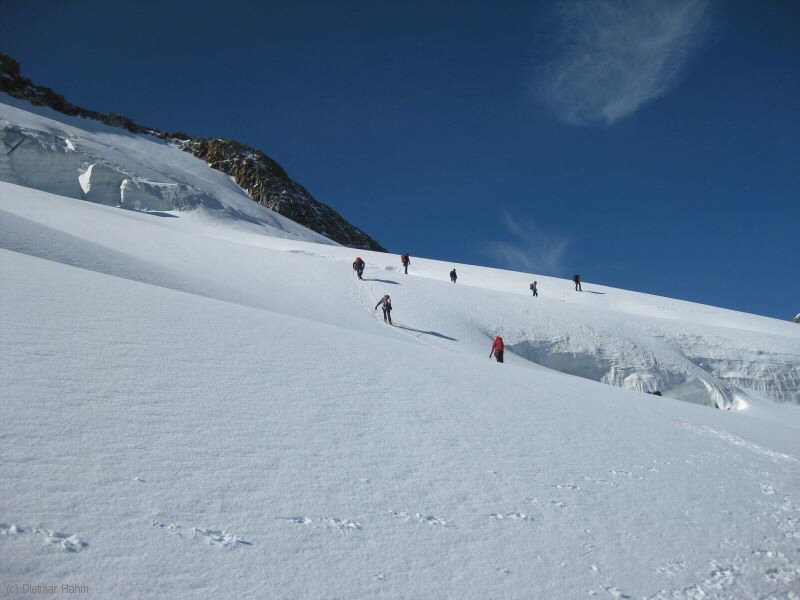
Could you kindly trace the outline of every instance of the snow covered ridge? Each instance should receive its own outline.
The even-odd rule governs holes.
[[[133,134],[161,139],[206,161],[209,166],[233,177],[237,183],[255,202],[343,245],[380,251],[384,249],[378,242],[348,222],[332,208],[317,201],[304,187],[292,180],[278,164],[259,150],[230,140],[195,138],[179,132],[167,133],[140,125],[121,115],[90,111],[73,105],[52,90],[21,76],[19,62],[0,52],[0,91],[38,106],[48,107],[65,115],[93,120],[115,128],[122,128]],[[10,133],[0,145],[0,179],[77,198],[72,179],[75,157],[61,151],[60,146],[68,141],[63,135],[50,140],[46,133],[37,155],[27,154],[31,160],[27,169],[19,164],[25,159],[9,157],[15,152],[19,136],[35,138],[44,132],[13,130],[13,120]],[[166,197],[158,193],[152,199],[152,189],[142,193],[134,193],[138,200],[126,202],[124,198],[107,194],[108,186],[120,177],[100,168],[104,181],[96,185],[91,200],[98,201],[98,186],[105,189],[100,203],[124,207],[137,206],[142,210],[168,210],[172,208],[183,210],[200,207],[218,208],[222,199],[190,189],[159,190],[167,192]],[[137,176],[137,172],[126,173],[124,168],[99,156],[102,166],[118,171],[133,182]],[[71,124],[91,132],[95,127],[91,124],[73,118]],[[55,174],[31,175],[37,169],[36,160],[44,170],[57,170]],[[84,170],[92,165],[84,160],[81,165]],[[60,116],[50,114],[53,120],[64,120]],[[55,152],[56,156],[48,156],[48,149]],[[17,108],[26,108],[17,103]]]

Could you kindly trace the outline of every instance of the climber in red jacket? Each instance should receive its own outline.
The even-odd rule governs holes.
[[[504,347],[504,343],[502,337],[498,336],[494,340],[490,354],[490,359],[493,353],[498,363],[503,363]]]

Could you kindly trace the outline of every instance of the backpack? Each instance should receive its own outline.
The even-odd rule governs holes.
[[[404,254],[402,255],[401,256],[401,262],[404,263],[408,262],[408,255]]]
[[[532,282],[529,287],[532,291],[535,287],[535,286]]]
[[[495,339],[495,351],[503,352],[504,348],[504,343],[502,337],[498,336]]]

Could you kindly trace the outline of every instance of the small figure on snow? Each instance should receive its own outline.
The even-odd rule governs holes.
[[[374,310],[377,310],[378,306],[381,306],[383,314],[384,321],[392,326],[391,313],[392,307],[391,303],[391,299],[388,294],[383,296],[376,305]]]
[[[537,297],[538,296],[537,283],[535,280],[534,282],[530,284],[530,289],[532,292],[532,296]]]
[[[504,343],[502,337],[496,336],[495,340],[494,340],[490,354],[490,359],[494,353],[494,355],[498,363],[503,363],[504,347]]]
[[[408,273],[408,267],[410,263],[410,259],[408,254],[402,254],[401,257],[401,262],[404,268],[405,275],[406,274]]]
[[[356,257],[356,258],[353,264],[353,270],[361,281],[363,273],[364,272],[365,264],[361,257]]]
[[[456,269],[454,268],[453,268],[450,273],[450,279],[452,283],[456,283],[457,277]]]
[[[581,277],[579,274],[575,274],[573,278],[573,282],[575,283],[575,290],[578,291],[582,291],[581,284]]]

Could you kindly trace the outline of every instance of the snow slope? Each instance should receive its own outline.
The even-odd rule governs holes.
[[[566,280],[414,258],[408,276],[400,273],[398,256],[360,251],[368,266],[363,282],[351,274],[352,252],[254,203],[226,176],[167,143],[2,97],[0,107],[0,392],[5,416],[0,427],[0,573],[6,598],[73,593],[92,598],[625,598],[800,598],[800,328],[792,323],[586,283],[581,294]],[[373,312],[384,293],[393,295],[395,327],[387,327]],[[506,339],[506,364],[488,360],[490,341],[498,333]],[[530,298],[528,283],[537,279],[541,296]],[[460,278],[454,286],[446,274],[455,266]]]
[[[257,204],[228,176],[207,166],[205,162],[155,137],[135,134],[88,119],[67,116],[44,107],[36,107],[0,92],[0,180],[65,196],[138,211],[199,210],[214,218],[229,221],[241,228],[247,228],[274,236],[332,244],[327,238]]]
[[[800,330],[792,323],[588,284],[579,295],[568,281],[538,276],[540,298],[528,296],[530,275],[413,258],[409,275],[400,274],[397,256],[362,252],[368,266],[363,283],[352,276],[353,250],[260,233],[264,228],[217,217],[211,210],[137,212],[0,182],[0,385],[5,417],[0,428],[0,572],[8,598],[30,597],[30,585],[79,585],[93,598],[625,598],[799,598],[800,592],[800,408],[796,404]],[[372,310],[384,292],[394,298],[396,327],[385,326]],[[503,366],[488,359],[490,339],[500,332],[509,346]],[[655,386],[692,402],[640,393]],[[459,284],[446,281],[451,266],[458,268]],[[739,410],[714,410],[712,402]]]
[[[546,367],[637,391],[659,391],[672,397],[728,409],[747,406],[753,394],[800,404],[800,368],[795,331],[786,328],[786,324],[746,315],[594,286],[577,296],[563,281],[541,277],[541,301],[533,305],[525,295],[532,275],[500,272],[461,265],[462,282],[488,289],[489,293],[472,292],[470,305],[460,305],[452,290],[412,284],[402,290],[411,305],[424,306],[447,303],[448,311],[426,311],[414,317],[420,326],[458,332],[461,343],[443,345],[474,353],[494,334],[502,334],[515,354]],[[0,180],[149,215],[173,211],[182,218],[224,237],[234,231],[329,244],[329,240],[251,201],[231,179],[188,154],[156,138],[134,134],[87,119],[70,117],[0,94],[0,176]],[[192,276],[176,274],[193,254],[165,239],[163,249],[134,243],[138,230],[129,240],[136,258],[170,268],[161,278],[176,283]],[[264,305],[250,277],[262,277],[257,271],[240,280],[214,284],[223,298],[248,296],[248,304]],[[117,231],[95,231],[84,226],[65,225],[60,231],[108,247]],[[203,252],[225,272],[224,264],[239,258],[209,245]],[[425,277],[439,277],[444,266],[415,260],[412,270]],[[337,260],[352,261],[351,252],[328,253]],[[47,223],[60,223],[51,207]],[[386,263],[381,255],[370,255],[373,262]],[[179,289],[200,289],[184,281]],[[508,292],[498,304],[495,292]],[[21,235],[19,226],[7,235]],[[232,278],[231,271],[214,277]]]

